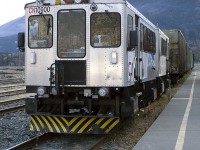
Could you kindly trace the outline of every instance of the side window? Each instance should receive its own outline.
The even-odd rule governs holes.
[[[153,49],[153,33],[150,29],[150,50],[152,53]]]
[[[143,50],[147,52],[155,53],[156,49],[156,38],[155,33],[145,26],[141,24],[141,31],[143,27],[143,34],[141,32],[141,37],[142,39],[142,34],[143,36],[143,44],[140,45],[143,45]]]
[[[143,26],[143,47],[144,51],[148,51],[148,35],[146,26]]]
[[[140,27],[140,49],[143,50],[143,24],[141,22]]]
[[[156,52],[156,37],[154,31],[153,34],[153,51]]]
[[[167,49],[167,41],[162,38],[161,39],[161,55],[165,55],[166,57]]]
[[[130,15],[128,15],[127,20],[127,40],[128,46],[127,47],[131,46],[130,45],[130,31],[133,30],[133,17]]]
[[[139,25],[139,16],[135,15],[135,26],[138,27]]]
[[[147,28],[147,51],[150,52],[151,50],[151,34],[150,29]]]
[[[155,51],[156,47],[155,38],[155,33],[154,32],[150,30],[150,52],[155,52],[156,50]]]

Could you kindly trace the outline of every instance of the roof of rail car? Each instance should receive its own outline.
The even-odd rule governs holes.
[[[141,18],[147,23],[154,28],[156,28],[156,26],[149,20],[143,15],[133,6],[128,2],[127,3],[127,7],[128,7],[132,10]]]
[[[83,3],[86,4],[111,4],[124,3],[128,1],[126,0],[89,0],[88,3]],[[45,0],[44,3],[45,4],[47,4],[51,6],[56,5],[55,2],[57,0]],[[25,8],[33,6],[39,6],[37,4],[37,0],[36,1],[29,3],[28,2],[25,6]],[[76,3],[71,4],[67,4],[63,1],[61,1],[61,5],[72,5]]]
[[[145,22],[153,28],[155,28],[153,29],[157,28],[156,26],[143,15],[133,6],[126,0],[89,0],[88,4],[113,4],[126,3],[127,7],[131,9],[133,11]],[[45,7],[45,4],[49,4],[46,6],[51,6],[55,5],[55,0],[46,0],[44,5]],[[37,3],[37,1],[34,2],[25,4],[25,8],[30,7],[38,6]],[[66,2],[62,1],[61,5],[73,5],[71,4],[66,4],[64,3]],[[76,5],[75,3],[74,5]]]

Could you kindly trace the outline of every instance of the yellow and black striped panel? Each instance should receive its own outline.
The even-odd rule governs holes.
[[[80,134],[88,133],[95,134],[104,134],[108,133],[119,123],[120,119],[117,117],[75,117],[55,116],[49,116],[35,115],[31,115],[30,117],[31,121],[30,130],[35,131],[49,132],[60,133]]]

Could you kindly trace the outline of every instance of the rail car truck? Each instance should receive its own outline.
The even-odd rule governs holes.
[[[26,98],[26,111],[30,115],[31,123],[31,130],[35,131],[77,134],[86,133],[108,133],[125,118],[129,117],[141,107],[145,106],[149,101],[153,101],[157,97],[158,93],[162,93],[166,86],[167,75],[166,68],[166,49],[157,56],[157,47],[161,47],[157,42],[162,33],[165,47],[167,39],[163,33],[158,32],[158,28],[147,19],[128,2],[125,0],[38,0],[25,5],[25,33],[18,33],[18,45],[21,50],[25,52],[25,79],[27,93],[36,93],[35,96]],[[157,83],[162,90],[157,91]],[[157,63],[163,64],[157,67]],[[159,83],[156,82],[159,78]]]

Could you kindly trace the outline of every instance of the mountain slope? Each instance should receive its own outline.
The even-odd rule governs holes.
[[[0,37],[5,37],[15,35],[19,33],[17,32],[24,32],[24,25],[25,23],[24,16],[22,17],[20,17],[5,24],[1,26],[0,27]]]
[[[18,52],[17,47],[17,42],[16,44],[17,38],[17,34],[20,32],[24,32],[25,21],[24,16],[22,17],[20,17],[9,22],[1,26],[0,27],[0,52],[5,53],[5,52],[9,53]]]
[[[129,2],[151,21],[155,24],[158,24],[159,28],[164,29],[181,29],[184,34],[185,35],[187,40],[190,41],[191,45],[194,41],[200,39],[200,1],[198,0],[166,0],[136,0],[129,0]]]
[[[200,61],[200,0],[158,0],[129,0],[129,2],[145,16],[153,23],[156,25],[158,24],[159,28],[164,29],[180,29],[183,33],[186,39],[193,51],[194,55],[195,61]]]
[[[5,53],[5,52],[9,53],[14,52],[18,52],[17,47],[17,42],[16,44],[17,38],[17,34],[13,35],[4,37],[0,37],[0,52]]]
[[[194,49],[200,48],[200,35],[200,0],[146,0],[127,0],[154,24],[159,26],[159,28],[164,29],[181,29],[190,45]],[[12,50],[9,44],[14,45],[14,41],[16,41],[16,36],[18,32],[20,32],[24,31],[24,17],[21,17],[1,26],[0,27],[0,37],[5,37],[7,38],[4,40],[1,38],[0,43],[0,51],[4,51],[7,50],[12,51],[16,51],[16,47],[12,47]],[[1,42],[6,41],[11,39],[12,43],[8,44],[5,43],[7,42]],[[195,51],[198,53],[200,58],[200,51]]]

